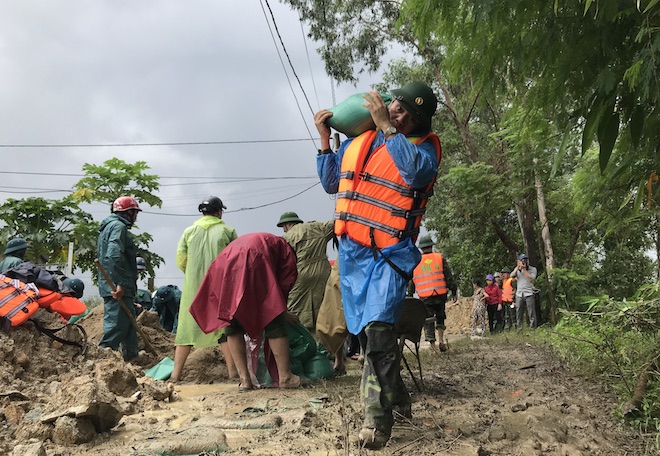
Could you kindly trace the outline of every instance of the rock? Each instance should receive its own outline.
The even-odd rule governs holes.
[[[166,383],[161,381],[157,381],[149,377],[143,377],[140,382],[143,389],[146,395],[150,396],[154,399],[158,401],[162,401],[170,399],[174,390],[174,385],[171,383]]]
[[[141,450],[150,454],[170,454],[175,455],[198,454],[205,454],[217,452],[225,452],[229,450],[224,432],[214,426],[203,426],[203,425],[181,431],[174,439],[169,435],[164,435],[154,441],[143,446],[136,446]]]
[[[128,397],[132,395],[138,387],[136,377],[130,369],[128,364],[122,363],[117,363],[112,360],[102,360],[97,363],[95,370],[95,375],[96,379],[105,384],[110,391],[120,396]]]
[[[4,408],[3,413],[7,421],[11,424],[15,426],[19,424],[22,420],[25,414],[25,412],[21,406],[16,404],[11,403]]]
[[[116,398],[107,388],[104,384],[87,376],[82,376],[73,379],[54,395],[49,404],[50,411],[41,420],[45,423],[52,423],[62,416],[81,417],[89,419],[94,425],[97,432],[104,432],[117,425],[123,414],[120,406]]]
[[[40,442],[35,443],[23,444],[15,446],[12,452],[12,456],[46,456],[46,450],[44,444]]]
[[[63,416],[56,420],[53,432],[53,442],[60,445],[70,445],[90,442],[95,437],[96,433],[95,427],[89,419],[85,418],[75,418],[67,416]]]
[[[515,413],[516,412],[524,411],[528,409],[527,404],[523,403],[518,403],[520,404],[515,404],[511,407],[511,411]]]
[[[488,435],[488,440],[492,441],[496,441],[503,440],[507,438],[507,433],[505,429],[503,427],[499,426],[494,426],[489,430]]]
[[[30,362],[30,359],[27,354],[21,351],[22,352],[17,352],[14,359],[15,364],[25,368],[25,367],[29,366]]]
[[[52,438],[53,426],[49,424],[39,423],[25,423],[21,425],[16,433],[15,437],[17,441],[27,441],[31,439],[37,439],[40,441],[45,441]]]
[[[43,410],[41,407],[37,406],[31,410],[26,413],[23,420],[28,421],[34,423],[40,422],[41,418],[43,414]]]

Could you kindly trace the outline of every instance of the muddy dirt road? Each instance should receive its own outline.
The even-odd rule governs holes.
[[[606,389],[565,369],[560,361],[543,347],[529,342],[531,338],[502,336],[474,339],[453,335],[449,351],[441,354],[422,350],[423,392],[417,391],[407,370],[402,375],[413,395],[413,419],[398,421],[387,447],[377,452],[360,449],[355,438],[362,422],[358,391],[361,371],[357,362],[349,361],[347,375],[305,389],[284,391],[268,389],[239,393],[235,382],[229,382],[217,351],[200,352],[191,360],[190,373],[184,382],[169,389],[165,382],[154,382],[141,376],[141,366],[126,365],[109,351],[91,347],[88,355],[71,360],[67,347],[54,347],[49,339],[26,331],[13,343],[1,335],[0,372],[0,454],[63,456],[95,455],[216,454],[241,455],[561,455],[655,455],[650,438],[644,439],[615,418],[616,400]],[[89,403],[109,402],[102,413],[89,405],[83,414],[80,410],[87,397],[94,397]],[[36,365],[36,353],[50,353],[50,366]],[[420,376],[413,359],[409,354],[415,376]],[[463,323],[456,320],[453,328],[460,332]],[[107,417],[117,412],[116,425]],[[53,357],[53,349],[67,356]]]

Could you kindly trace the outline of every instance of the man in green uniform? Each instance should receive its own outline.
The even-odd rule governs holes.
[[[191,226],[186,228],[178,244],[176,256],[177,265],[184,273],[184,281],[178,316],[178,324],[175,342],[175,351],[174,368],[170,380],[175,382],[180,380],[185,362],[193,347],[198,348],[213,347],[219,344],[226,360],[229,377],[234,378],[238,376],[223,330],[215,331],[205,335],[190,313],[190,306],[210,265],[224,248],[232,241],[238,237],[235,229],[225,223],[222,219],[223,209],[227,208],[217,196],[211,196],[204,200],[197,208],[204,215]]]
[[[302,324],[314,335],[316,331],[316,322],[319,310],[324,296],[325,286],[331,270],[326,251],[328,241],[333,238],[334,221],[324,222],[303,222],[295,212],[285,212],[280,218],[277,226],[284,229],[284,238],[296,253],[298,277],[288,297],[288,310],[297,316]]]
[[[112,290],[110,285],[103,275],[99,270],[98,279],[99,294],[104,300],[104,320],[103,324],[104,334],[99,344],[102,348],[120,349],[125,360],[129,360],[138,355],[138,346],[137,333],[128,316],[119,303],[122,299],[126,307],[135,317],[135,309],[133,304],[137,288],[136,246],[128,229],[135,223],[140,208],[136,200],[132,197],[124,196],[116,199],[113,204],[112,209],[113,213],[101,222],[99,238],[97,244],[97,254],[99,261],[116,288]]]
[[[24,262],[24,256],[29,245],[23,238],[17,237],[10,240],[7,244],[4,254],[5,258],[0,263],[0,272],[4,272]]]

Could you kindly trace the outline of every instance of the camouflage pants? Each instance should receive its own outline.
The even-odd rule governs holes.
[[[363,427],[377,429],[382,432],[390,435],[394,420],[392,411],[394,407],[405,407],[410,404],[410,397],[401,377],[400,372],[401,355],[393,325],[379,322],[373,322],[368,324],[359,336],[361,346],[365,357],[361,385],[361,393],[364,406],[364,422]]]

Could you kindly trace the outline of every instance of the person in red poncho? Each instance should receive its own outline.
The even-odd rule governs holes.
[[[206,333],[225,327],[229,346],[241,380],[239,390],[246,390],[254,388],[247,365],[244,333],[254,339],[259,338],[263,331],[277,367],[277,376],[272,379],[281,388],[293,388],[301,386],[301,379],[290,371],[289,345],[286,327],[287,317],[287,297],[297,278],[296,253],[283,238],[269,233],[252,233],[237,237],[216,258],[210,266],[190,307],[190,312],[202,330]]]

